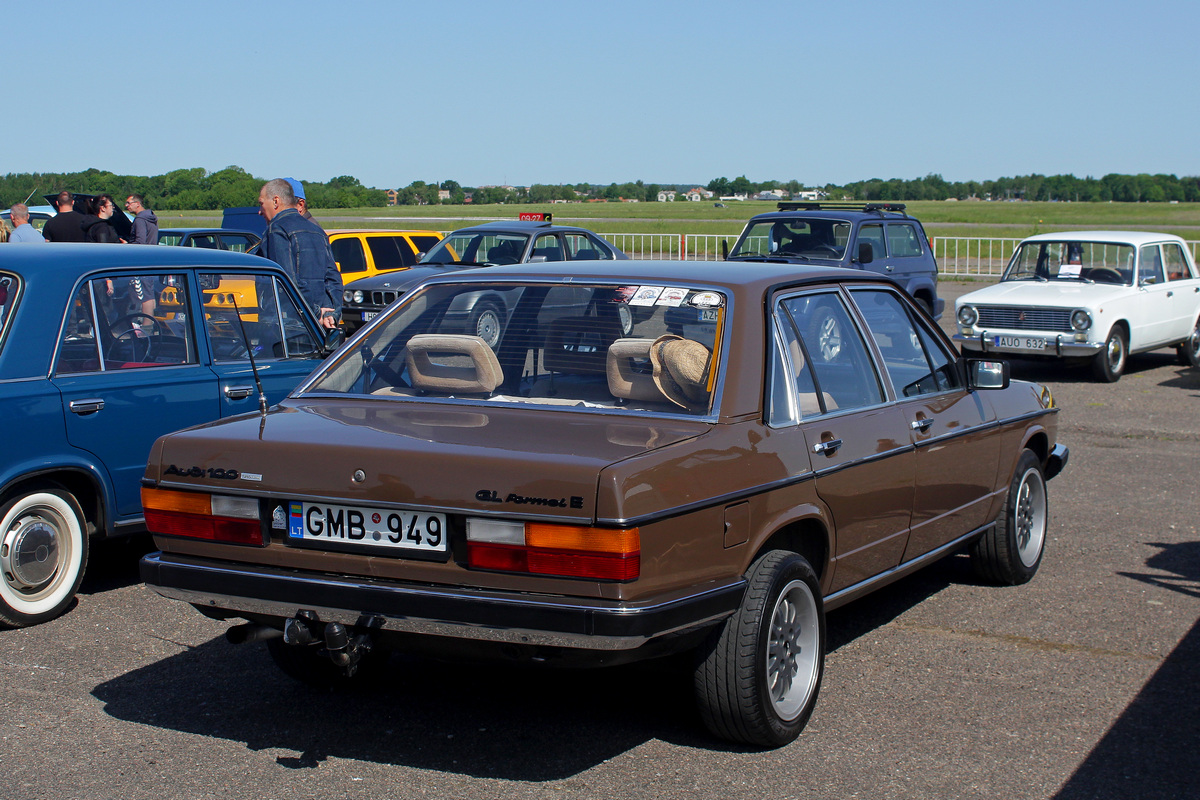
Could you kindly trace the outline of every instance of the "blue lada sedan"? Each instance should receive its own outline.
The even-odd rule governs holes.
[[[258,409],[283,398],[340,342],[336,333],[326,340],[288,275],[269,260],[237,253],[204,249],[107,245],[51,244],[0,248],[0,414],[4,445],[0,452],[0,625],[25,626],[55,618],[72,603],[87,562],[89,540],[143,531],[140,482],[152,442],[166,432]],[[231,471],[223,477],[233,482],[254,479]]]

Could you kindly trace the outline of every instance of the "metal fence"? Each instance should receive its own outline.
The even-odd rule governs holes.
[[[730,247],[737,241],[738,234],[626,233],[600,233],[599,235],[634,259],[716,261],[722,260],[721,241],[726,241]],[[948,276],[1000,276],[1021,238],[953,237],[932,237],[931,242],[940,274]],[[1189,240],[1185,242],[1192,254],[1194,261],[1200,258],[1200,240]]]

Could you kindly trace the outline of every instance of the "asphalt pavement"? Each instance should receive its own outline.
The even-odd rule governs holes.
[[[97,546],[77,605],[59,620],[26,630],[0,630],[0,798],[30,798],[589,798],[1186,798],[1200,792],[1197,662],[1200,651],[1200,538],[1197,534],[1196,464],[1200,451],[1200,371],[1177,365],[1172,350],[1132,358],[1128,374],[1114,385],[1093,383],[1087,370],[1018,364],[1015,376],[1049,384],[1060,407],[1060,439],[1072,449],[1068,470],[1050,483],[1051,522],[1042,569],[1029,585],[1001,589],[977,582],[964,556],[953,557],[830,615],[827,671],[816,713],[797,742],[776,751],[732,747],[707,736],[693,707],[687,677],[674,662],[596,671],[550,671],[393,658],[382,681],[344,693],[316,693],[290,681],[274,667],[261,644],[231,645],[222,636],[227,626],[152,594],[138,583],[136,561],[148,545],[143,539]],[[947,301],[978,284],[942,284]]]

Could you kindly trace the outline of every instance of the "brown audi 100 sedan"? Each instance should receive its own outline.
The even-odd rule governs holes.
[[[382,666],[389,651],[526,659],[540,663],[609,664],[687,650],[694,653],[694,687],[703,718],[717,736],[762,746],[779,746],[797,737],[813,709],[824,672],[825,612],[965,547],[982,575],[998,584],[1023,584],[1039,569],[1047,530],[1047,480],[1064,468],[1068,451],[1056,442],[1056,408],[1044,388],[1010,380],[1004,362],[962,359],[932,321],[895,284],[863,272],[775,264],[624,261],[496,267],[434,279],[388,309],[280,404],[262,413],[162,436],[153,447],[143,484],[144,515],[161,551],[144,558],[141,576],[157,593],[190,603],[209,617],[244,620],[228,633],[231,641],[264,640],[282,670],[301,681],[335,683]],[[464,331],[472,300],[494,295],[506,311],[495,347]]]

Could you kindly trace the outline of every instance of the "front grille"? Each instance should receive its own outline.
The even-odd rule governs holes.
[[[979,316],[976,327],[987,329],[994,328],[1021,330],[1034,330],[1071,332],[1071,316],[1074,309],[1009,306],[976,306]]]
[[[397,292],[393,290],[372,290],[364,300],[375,306],[385,306],[390,304],[397,299]]]

